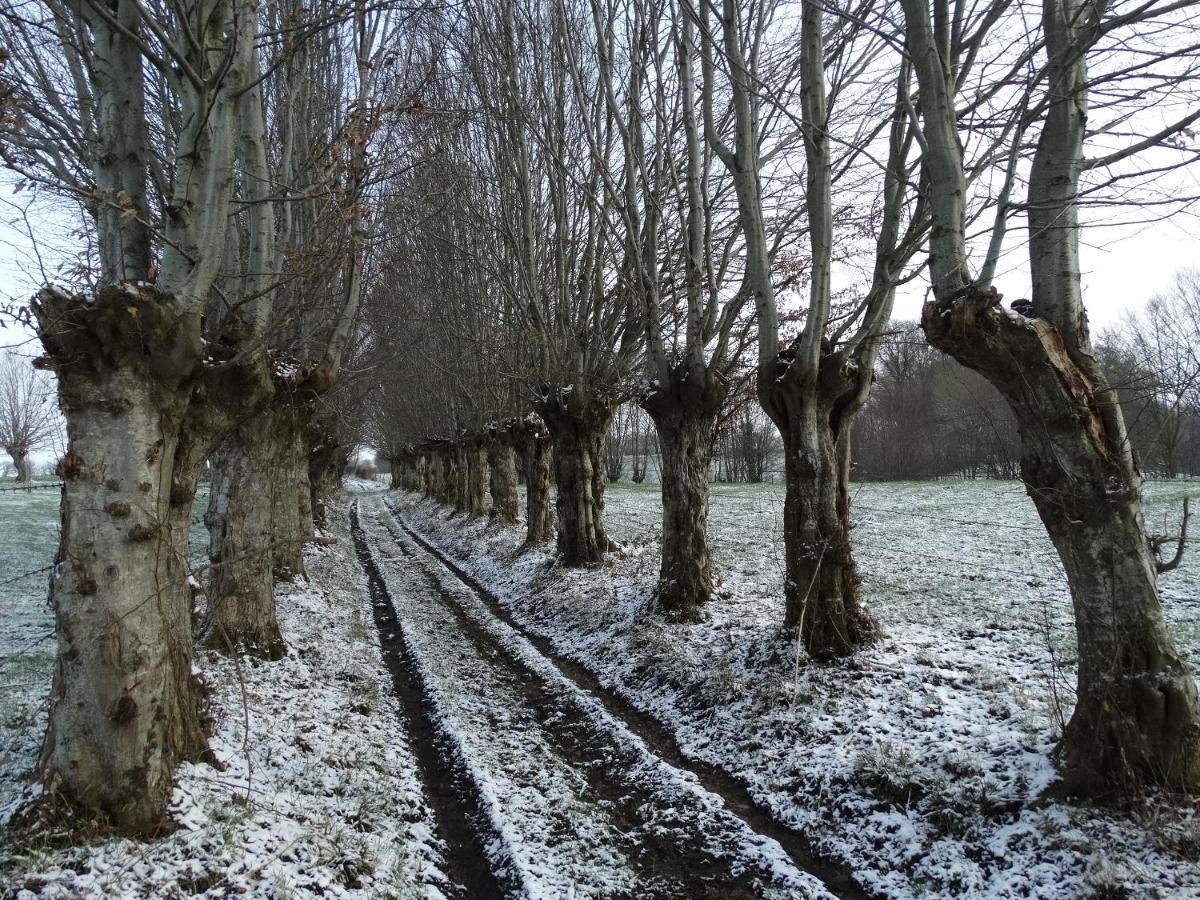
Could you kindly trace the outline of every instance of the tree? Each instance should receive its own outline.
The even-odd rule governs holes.
[[[593,145],[593,123],[610,136],[616,127],[612,106],[606,100],[593,63],[576,66],[570,61],[596,58],[588,20],[553,2],[507,0],[499,5],[470,5],[462,57],[467,60],[470,92],[482,110],[480,135],[471,145],[481,181],[496,187],[480,221],[492,230],[505,263],[496,280],[498,308],[493,316],[524,337],[505,368],[523,381],[524,392],[551,435],[556,498],[557,549],[564,565],[597,564],[610,547],[603,518],[605,436],[615,407],[629,394],[628,376],[641,351],[637,321],[628,314],[634,298],[614,273],[620,268],[620,235],[612,226],[611,200],[603,186],[604,173],[615,169],[616,148],[611,138]]]
[[[1079,216],[1083,172],[1116,164],[1188,126],[1195,116],[1103,157],[1086,160],[1089,62],[1106,39],[1131,47],[1138,23],[1156,22],[1144,68],[1153,66],[1157,47],[1170,46],[1168,27],[1179,5],[1150,3],[1123,9],[1073,0],[1045,0],[1040,21],[1013,68],[1019,72],[1044,47],[1044,63],[1035,76],[1021,81],[1028,93],[1012,102],[1005,122],[1017,154],[1024,129],[1041,126],[1028,172],[1027,211],[1031,295],[1019,312],[1006,312],[992,283],[1008,210],[1006,200],[1019,167],[1009,162],[993,235],[978,275],[970,263],[966,222],[969,199],[961,116],[974,114],[957,97],[989,31],[1008,7],[994,6],[980,20],[944,1],[902,0],[907,46],[920,88],[925,178],[933,220],[929,250],[929,275],[934,295],[921,312],[928,341],[986,377],[1010,403],[1022,434],[1021,476],[1062,561],[1071,588],[1079,648],[1078,700],[1058,747],[1066,792],[1096,795],[1149,783],[1186,788],[1200,784],[1200,708],[1195,683],[1165,627],[1156,589],[1157,568],[1143,524],[1139,471],[1133,458],[1120,405],[1092,350],[1082,295],[1079,264]],[[1110,116],[1121,85],[1102,73]],[[1011,46],[1000,29],[996,44]]]
[[[177,508],[190,509],[191,495],[175,479],[183,425],[206,353],[201,333],[204,309],[219,276],[234,185],[234,161],[243,95],[259,76],[252,61],[258,21],[252,5],[236,0],[151,10],[130,0],[107,3],[47,3],[35,9],[7,5],[0,20],[7,48],[4,101],[20,115],[4,117],[5,164],[30,182],[81,201],[93,216],[100,273],[77,292],[48,285],[32,304],[46,363],[57,375],[59,402],[67,422],[68,448],[61,464],[63,530],[50,590],[57,626],[57,660],[40,771],[50,795],[130,830],[154,827],[170,794],[176,762],[205,752],[191,661],[190,604]],[[152,119],[167,126],[151,133]]]
[[[710,91],[720,63],[732,101],[732,133],[727,140],[707,103],[705,129],[709,143],[734,180],[745,245],[744,291],[752,298],[758,329],[757,396],[783,438],[786,487],[784,516],[786,627],[797,629],[810,654],[818,658],[845,656],[876,633],[876,623],[860,602],[849,533],[849,441],[852,419],[868,397],[875,355],[908,259],[918,250],[926,225],[922,198],[912,190],[914,127],[908,116],[910,68],[904,59],[873,83],[869,61],[889,51],[881,30],[854,16],[827,19],[820,4],[805,1],[800,12],[798,83],[763,89],[770,37],[782,31],[771,5],[743,7],[733,0],[725,0],[718,15],[703,14],[705,90]],[[763,110],[789,106],[799,100],[798,130],[804,149],[805,184],[802,204],[810,250],[803,275],[810,290],[798,336],[786,343],[781,335],[776,246],[768,236],[781,211],[771,209],[764,187]],[[832,280],[838,213],[832,196],[835,178],[846,191],[865,191],[878,215],[870,227],[877,235],[870,252],[871,283],[845,310],[836,310]]]
[[[60,427],[58,410],[54,400],[54,385],[52,379],[32,366],[28,361],[8,350],[0,361],[0,443],[12,460],[17,480],[28,483],[33,477],[33,468],[28,456],[32,451],[45,448],[57,434]]]

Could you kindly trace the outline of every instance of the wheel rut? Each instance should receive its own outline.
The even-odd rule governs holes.
[[[777,820],[770,810],[755,800],[742,782],[720,767],[686,756],[680,749],[673,735],[657,719],[635,707],[625,698],[602,683],[598,676],[585,666],[560,654],[549,640],[528,630],[515,620],[499,599],[475,578],[410,525],[389,501],[383,504],[396,524],[416,547],[428,554],[440,567],[473,593],[494,617],[525,639],[570,682],[601,704],[606,712],[644,742],[650,751],[672,767],[691,774],[706,790],[722,799],[726,808],[756,833],[776,840],[797,868],[818,877],[831,894],[849,900],[866,900],[874,895],[862,888],[853,878],[849,868],[816,852],[807,837]]]
[[[403,637],[403,631],[382,575],[370,551],[365,532],[361,527],[357,501],[350,508],[351,531],[356,553],[367,578],[373,616],[378,632],[383,661],[392,677],[395,693],[400,702],[400,717],[408,735],[438,832],[446,845],[446,873],[451,882],[450,891],[455,900],[499,900],[515,893],[515,886],[496,874],[488,861],[487,844],[495,838],[487,833],[488,821],[476,790],[446,737],[438,728],[437,719]]]
[[[533,648],[513,646],[521,637],[504,632],[474,594],[384,512],[379,531],[368,534],[374,551],[389,556],[386,580],[393,596],[409,598],[398,604],[404,627],[423,634],[420,654],[443,682],[440,691],[480,694],[488,703],[461,696],[445,704],[458,730],[474,736],[484,755],[480,768],[494,767],[488,778],[512,781],[511,793],[545,790],[541,829],[553,858],[548,865],[581,851],[590,857],[573,896],[615,898],[740,898],[830,896],[812,874],[793,866],[774,841],[756,833],[687,775],[667,765]],[[565,857],[555,856],[559,840],[572,847]],[[519,796],[512,818],[528,814]],[[400,557],[383,548],[389,538],[400,551]],[[501,796],[506,788],[490,788]]]

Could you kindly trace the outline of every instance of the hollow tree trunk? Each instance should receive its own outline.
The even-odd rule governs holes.
[[[785,560],[785,628],[798,628],[809,655],[822,660],[849,655],[878,634],[878,624],[862,604],[850,539],[848,474],[850,424],[866,393],[856,371],[835,354],[823,354],[816,382],[802,382],[788,374],[771,380],[760,392],[765,409],[778,427],[784,447],[785,489],[784,518]]]
[[[482,441],[476,438],[472,438],[464,443],[464,450],[467,462],[466,497],[465,510],[470,518],[478,518],[487,514],[487,450]]]
[[[1110,389],[1073,360],[1055,327],[1047,321],[1011,317],[998,307],[999,294],[981,291],[957,303],[947,316],[934,302],[926,305],[922,323],[930,342],[986,376],[1005,396],[1015,413],[1022,440],[1021,476],[1063,564],[1072,594],[1079,650],[1078,700],[1059,747],[1066,793],[1100,795],[1150,782],[1173,788],[1195,788],[1200,782],[1200,705],[1194,681],[1167,631],[1158,597],[1156,564],[1146,539],[1141,504],[1141,479],[1124,444]]]
[[[600,563],[609,544],[603,521],[604,499],[604,443],[612,411],[611,405],[594,398],[582,399],[583,391],[575,390],[565,397],[551,401],[541,413],[549,429],[553,445],[553,467],[557,490],[556,512],[558,549],[562,562],[570,567]]]
[[[227,437],[212,457],[213,472],[209,508],[205,518],[210,533],[209,552],[211,575],[208,588],[209,608],[204,628],[205,644],[229,652],[242,650],[271,659],[280,659],[286,652],[276,616],[273,574],[272,477],[275,449],[272,411],[266,411],[241,423]]]
[[[60,542],[49,592],[56,619],[57,657],[50,699],[49,723],[38,768],[50,794],[128,830],[155,828],[170,796],[177,762],[202,755],[206,748],[192,672],[191,624],[185,561],[177,546],[178,532],[171,527],[171,499],[175,453],[190,394],[189,374],[200,358],[198,322],[177,314],[169,300],[146,292],[103,290],[94,302],[46,290],[34,305],[43,346],[58,377],[59,397],[67,423],[68,448],[58,471],[64,481]]]
[[[519,503],[517,493],[517,471],[511,433],[508,429],[495,428],[490,430],[487,446],[487,459],[489,475],[489,487],[491,499],[490,516],[502,525],[513,525],[517,520]]]
[[[658,390],[642,401],[642,406],[654,421],[661,450],[661,492],[663,507],[662,557],[657,594],[659,605],[667,614],[685,621],[698,621],[712,591],[711,550],[707,532],[712,435],[725,392],[715,379],[694,372]]]
[[[522,445],[524,449],[527,494],[526,501],[527,535],[526,545],[535,545],[548,542],[554,534],[554,521],[550,499],[550,481],[553,452],[549,434],[543,422],[537,416],[529,416],[523,424]]]

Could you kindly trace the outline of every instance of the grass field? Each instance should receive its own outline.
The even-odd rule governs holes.
[[[808,666],[781,637],[783,562],[781,485],[714,485],[710,520],[719,588],[708,623],[671,627],[649,611],[657,569],[661,514],[657,485],[612,484],[607,492],[607,525],[622,549],[603,570],[562,571],[543,553],[520,553],[521,532],[448,516],[430,503],[405,499],[419,523],[509,599],[517,614],[575,658],[587,661],[643,707],[670,723],[689,752],[737,772],[778,815],[819,836],[826,851],[860,866],[863,883],[892,896],[1181,896],[1199,888],[1200,821],[1184,807],[1154,802],[1138,822],[1038,800],[1055,775],[1049,752],[1074,699],[1074,621],[1062,569],[1020,484],[1012,482],[947,482],[855,485],[853,537],[865,602],[883,626],[883,638],[845,667]],[[58,492],[46,490],[0,495],[0,811],[35,761],[53,663],[53,619],[46,602],[46,586],[58,528]],[[1193,545],[1181,568],[1161,579],[1163,605],[1173,632],[1194,670],[1200,669],[1200,556]],[[1147,484],[1146,518],[1151,531],[1171,531],[1184,496],[1200,496],[1197,483]],[[200,562],[205,546],[203,499],[194,516],[193,555]]]

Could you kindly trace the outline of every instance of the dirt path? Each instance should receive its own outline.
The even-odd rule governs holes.
[[[721,898],[828,897],[829,890],[771,836],[761,833],[727,808],[724,797],[707,789],[696,775],[669,763],[486,606],[475,590],[423,548],[373,498],[362,501],[359,534],[399,616],[399,636],[431,708],[430,726],[453,738],[454,750],[487,814],[488,855],[502,882],[524,894],[555,897]]]
[[[357,502],[350,508],[351,530],[357,555],[367,577],[374,621],[378,629],[383,660],[392,677],[394,689],[400,702],[402,723],[409,735],[428,803],[433,812],[439,835],[446,843],[446,872],[462,900],[491,900],[509,893],[488,863],[485,838],[487,821],[481,801],[448,737],[439,731],[435,715],[410,655],[401,637],[395,610],[359,519]]]

